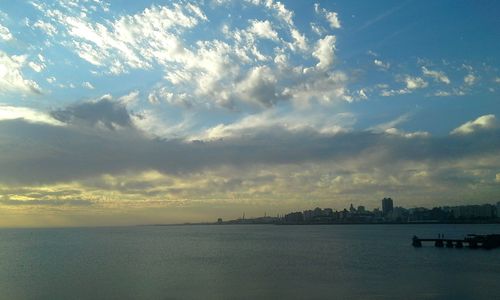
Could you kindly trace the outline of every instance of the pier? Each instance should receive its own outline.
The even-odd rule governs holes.
[[[446,247],[447,248],[462,248],[466,246],[473,249],[481,248],[486,249],[491,249],[500,247],[500,234],[480,235],[472,234],[468,234],[465,238],[461,239],[448,239],[441,235],[437,238],[419,238],[415,235],[412,239],[412,245],[415,247],[422,247],[422,242],[430,242],[434,243],[434,246],[440,248]]]

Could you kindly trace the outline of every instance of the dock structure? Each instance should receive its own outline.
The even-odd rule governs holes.
[[[442,248],[444,247],[449,248],[462,248],[466,245],[470,248],[475,249],[480,248],[487,249],[491,249],[500,247],[500,234],[480,235],[470,234],[462,239],[451,239],[445,238],[441,235],[437,238],[418,238],[417,236],[413,236],[412,241],[412,245],[415,247],[422,247],[422,242],[433,242],[435,247]]]

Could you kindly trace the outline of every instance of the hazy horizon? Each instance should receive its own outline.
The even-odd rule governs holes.
[[[247,216],[273,215],[317,207],[343,209],[351,204],[377,208],[384,197],[394,198],[394,205],[412,208],[500,202],[500,55],[499,1],[379,1],[375,2],[243,0],[169,1],[33,0],[0,3],[0,227],[21,227],[126,225],[212,221]]]

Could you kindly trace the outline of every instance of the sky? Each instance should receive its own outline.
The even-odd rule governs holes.
[[[378,208],[383,197],[393,197],[395,205],[409,208],[500,202],[500,29],[500,2],[491,0],[475,1],[334,1],[214,0],[180,1],[31,0],[0,2],[0,227],[20,227],[121,225],[210,221],[250,216],[274,215],[320,206],[340,210],[352,204]]]

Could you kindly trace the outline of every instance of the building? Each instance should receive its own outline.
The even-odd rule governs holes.
[[[293,224],[298,223],[302,223],[304,220],[303,213],[301,212],[291,212],[293,213],[286,214],[284,218],[285,223],[291,223]]]
[[[451,209],[455,218],[468,219],[480,218],[481,219],[489,219],[494,217],[495,211],[498,207],[495,209],[495,206],[488,204],[482,205],[468,205],[452,207]]]
[[[323,209],[323,212],[325,216],[329,217],[333,217],[333,210],[330,208],[327,208]]]
[[[389,214],[393,211],[393,200],[390,198],[383,198],[382,201],[382,212],[384,216],[388,215]]]
[[[500,201],[498,202],[497,203],[496,207],[497,215],[496,213],[497,218],[500,218]]]

